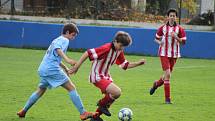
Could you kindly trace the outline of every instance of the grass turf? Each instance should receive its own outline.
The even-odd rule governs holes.
[[[158,57],[145,57],[140,56],[126,55],[127,60],[134,61],[144,57],[147,60],[146,65],[125,71],[122,70],[116,66],[113,66],[111,70],[112,77],[114,81],[122,90],[122,96],[114,103],[110,109],[112,116],[110,117],[101,116],[107,121],[118,121],[117,115],[119,110],[124,107],[132,108],[133,114],[133,121],[153,121],[157,120],[162,121],[215,121],[215,95],[214,91],[215,79],[215,60],[197,59],[179,59],[171,78],[171,92],[173,101],[172,105],[164,104],[164,100],[163,87],[158,89],[153,96],[149,96],[149,90],[154,80],[158,79],[162,73],[160,62]],[[20,119],[16,116],[16,112],[21,108],[22,108],[28,98],[37,88],[39,80],[37,73],[37,69],[46,50],[15,49],[9,48],[0,48],[0,113],[0,121],[19,121]],[[79,121],[79,114],[70,100],[67,92],[62,88],[58,88],[56,89],[48,90],[42,98],[31,108],[23,121]],[[71,77],[71,79],[76,86],[79,93],[87,110],[91,111],[95,111],[96,107],[96,103],[98,99],[102,98],[100,91],[88,82],[88,76],[90,69],[90,62],[87,60],[82,66],[76,75]],[[77,60],[81,55],[83,53],[75,52],[67,52],[68,56]]]

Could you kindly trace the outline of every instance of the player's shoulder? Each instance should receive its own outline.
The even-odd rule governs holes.
[[[102,45],[99,47],[105,49],[110,49],[112,45],[112,43],[106,43]]]
[[[112,43],[105,43],[104,46],[107,47],[111,47]]]
[[[54,41],[56,41],[56,43],[61,44],[68,44],[69,42],[70,41],[66,38],[62,36],[57,37]]]
[[[184,31],[184,27],[182,27],[182,26],[178,24],[177,26],[179,29],[183,29]]]
[[[58,39],[62,41],[69,41],[69,39],[63,36],[59,36]]]
[[[162,24],[162,25],[158,27],[158,31],[159,30],[163,29],[166,25],[167,24]]]

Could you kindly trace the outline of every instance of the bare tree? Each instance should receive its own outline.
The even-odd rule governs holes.
[[[15,11],[15,5],[14,0],[11,0],[11,15],[14,15]]]

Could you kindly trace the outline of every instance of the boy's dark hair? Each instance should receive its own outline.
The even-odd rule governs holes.
[[[74,32],[78,34],[79,32],[78,28],[77,28],[76,24],[72,23],[68,23],[70,24],[65,24],[62,31],[62,34],[66,34],[69,30],[69,34],[73,33]]]
[[[126,32],[122,31],[118,31],[115,36],[114,41],[118,43],[122,43],[123,46],[127,46],[132,44],[132,39],[130,35]]]
[[[168,17],[170,13],[173,12],[176,14],[177,17],[177,10],[174,8],[170,8],[169,10],[168,8],[167,15]]]

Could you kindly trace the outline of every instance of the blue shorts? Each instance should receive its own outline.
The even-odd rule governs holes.
[[[53,75],[49,75],[45,76],[38,75],[40,76],[40,82],[38,86],[40,87],[38,88],[47,88],[47,87],[51,89],[51,88],[55,88],[62,85],[70,80],[70,78],[62,71],[58,71],[60,72]]]

